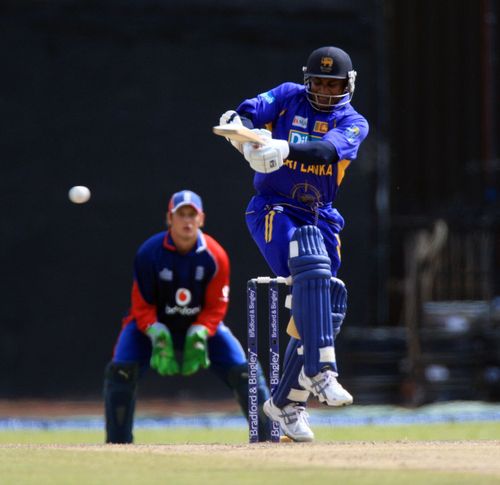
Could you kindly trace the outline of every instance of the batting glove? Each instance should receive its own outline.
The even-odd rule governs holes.
[[[233,110],[229,110],[222,114],[219,121],[219,125],[223,125],[232,124],[236,125],[243,126],[241,119],[237,112]],[[226,140],[230,142],[239,152],[243,154],[243,150],[242,143],[226,138]]]
[[[150,367],[157,371],[161,376],[178,374],[180,370],[179,365],[176,360],[171,333],[164,324],[157,322],[147,328],[146,333],[152,341],[152,355],[150,361]]]
[[[270,173],[280,169],[289,153],[289,146],[287,140],[269,139],[265,145],[259,146],[249,142],[243,144],[243,151],[245,159],[249,162],[251,168],[257,172],[264,173]],[[268,130],[259,130],[263,132]]]
[[[185,341],[183,365],[182,366],[182,375],[190,375],[196,372],[201,368],[209,368],[210,362],[208,355],[208,329],[202,325],[191,325],[187,332]]]

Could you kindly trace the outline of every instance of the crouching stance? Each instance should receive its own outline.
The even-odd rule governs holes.
[[[149,238],[140,248],[135,259],[130,312],[124,320],[114,350],[113,358],[106,368],[104,386],[106,433],[106,443],[132,443],[137,383],[141,375],[150,367],[163,376],[179,374],[188,376],[202,369],[210,369],[233,391],[245,416],[248,416],[248,377],[246,356],[239,342],[223,322],[229,299],[229,260],[225,251],[215,240],[201,231],[205,216],[203,211],[201,198],[193,192],[186,190],[174,194],[170,200],[167,216],[168,230]],[[264,402],[270,396],[262,371],[259,366],[258,385],[259,402]],[[269,421],[261,409],[259,436],[264,441],[269,439]]]

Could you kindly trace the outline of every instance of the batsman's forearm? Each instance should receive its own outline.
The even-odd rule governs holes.
[[[308,142],[300,144],[296,143],[289,143],[290,152],[287,158],[293,160],[303,163],[307,165],[311,164],[326,163],[336,163],[339,159],[335,146],[327,141],[317,141],[313,142]]]
[[[333,144],[326,141],[313,141],[315,142],[297,143],[289,143],[290,152],[287,158],[293,160],[303,163],[307,165],[311,164],[326,163],[336,163],[339,159],[336,148]],[[250,129],[255,128],[250,115],[246,113],[239,113],[240,118],[244,126]]]

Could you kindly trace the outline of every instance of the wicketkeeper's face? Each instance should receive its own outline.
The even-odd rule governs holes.
[[[167,215],[167,221],[170,232],[175,239],[176,237],[185,241],[190,240],[196,241],[199,227],[200,229],[203,225],[205,216],[203,212],[199,212],[193,207],[189,205],[178,208],[174,213],[169,212]]]

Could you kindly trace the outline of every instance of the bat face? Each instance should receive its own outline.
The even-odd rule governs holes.
[[[236,141],[242,143],[247,142],[251,142],[262,145],[266,144],[266,139],[253,132],[253,131],[243,126],[237,126],[229,124],[227,125],[213,126],[213,132],[217,135],[222,136],[228,139]]]

